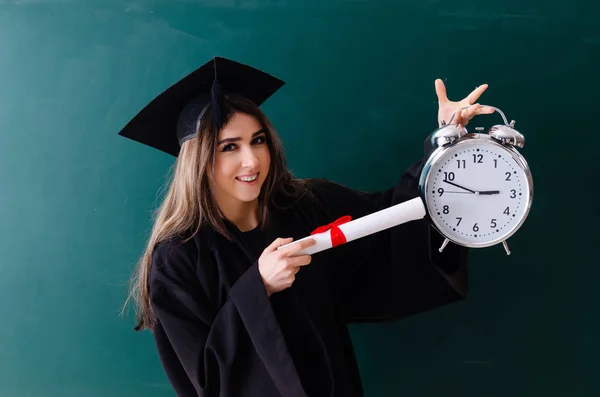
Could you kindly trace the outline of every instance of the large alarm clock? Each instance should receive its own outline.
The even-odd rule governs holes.
[[[511,255],[506,240],[516,232],[524,222],[531,208],[533,197],[533,183],[530,169],[525,159],[517,149],[524,147],[524,136],[514,128],[515,122],[508,123],[504,114],[498,109],[493,107],[504,118],[504,125],[493,126],[486,134],[482,132],[483,128],[477,128],[478,132],[470,133],[464,126],[449,123],[441,127],[430,136],[434,150],[423,166],[419,183],[419,191],[433,226],[446,238],[440,249],[440,253],[449,242],[472,248],[480,248],[502,243],[508,255]]]

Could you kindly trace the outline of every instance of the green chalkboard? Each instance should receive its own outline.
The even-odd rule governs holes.
[[[395,323],[351,326],[367,396],[590,396],[600,394],[595,368],[599,351],[596,309],[600,300],[597,222],[600,172],[597,161],[597,109],[600,62],[600,4],[594,0],[502,1],[345,0],[53,1],[0,1],[0,395],[4,397],[38,397],[174,396],[161,368],[149,333],[133,333],[133,318],[118,317],[129,274],[143,248],[164,179],[173,161],[169,156],[117,136],[117,132],[148,100],[216,54],[265,69],[288,83],[263,108],[285,141],[290,168],[299,176],[326,177],[359,189],[383,189],[394,183],[402,170],[421,155],[422,140],[437,126],[434,78],[444,78],[451,99],[460,99],[482,82],[491,85],[480,101],[501,108],[527,138],[523,153],[531,165],[536,191],[529,219],[509,243],[513,254],[507,258],[501,245],[472,253],[470,297],[465,301]],[[469,125],[489,127],[503,121],[498,114],[478,117]]]

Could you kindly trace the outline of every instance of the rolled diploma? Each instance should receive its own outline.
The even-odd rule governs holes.
[[[422,199],[418,197],[373,213],[351,221],[338,226],[345,236],[347,242],[349,242],[386,229],[411,221],[423,218],[426,212]],[[278,247],[278,250],[311,238],[315,238],[316,244],[306,249],[297,252],[294,256],[302,255],[306,254],[311,255],[332,248],[331,235],[331,230],[309,236],[285,245]]]

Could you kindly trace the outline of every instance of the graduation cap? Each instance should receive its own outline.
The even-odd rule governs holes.
[[[177,157],[182,144],[197,135],[200,122],[210,106],[212,113],[212,127],[217,133],[225,123],[227,114],[226,104],[227,94],[232,93],[244,96],[259,106],[285,84],[282,80],[249,66],[221,57],[215,57],[161,93],[140,111],[118,134],[170,154]]]

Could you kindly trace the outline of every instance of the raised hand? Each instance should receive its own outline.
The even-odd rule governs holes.
[[[460,101],[456,102],[450,101],[447,96],[445,85],[441,79],[435,79],[435,88],[438,99],[438,123],[440,127],[447,123],[458,124],[464,126],[476,115],[481,114],[490,114],[495,111],[492,107],[486,106],[482,106],[476,102],[484,91],[488,88],[487,84],[480,85],[466,97]]]

